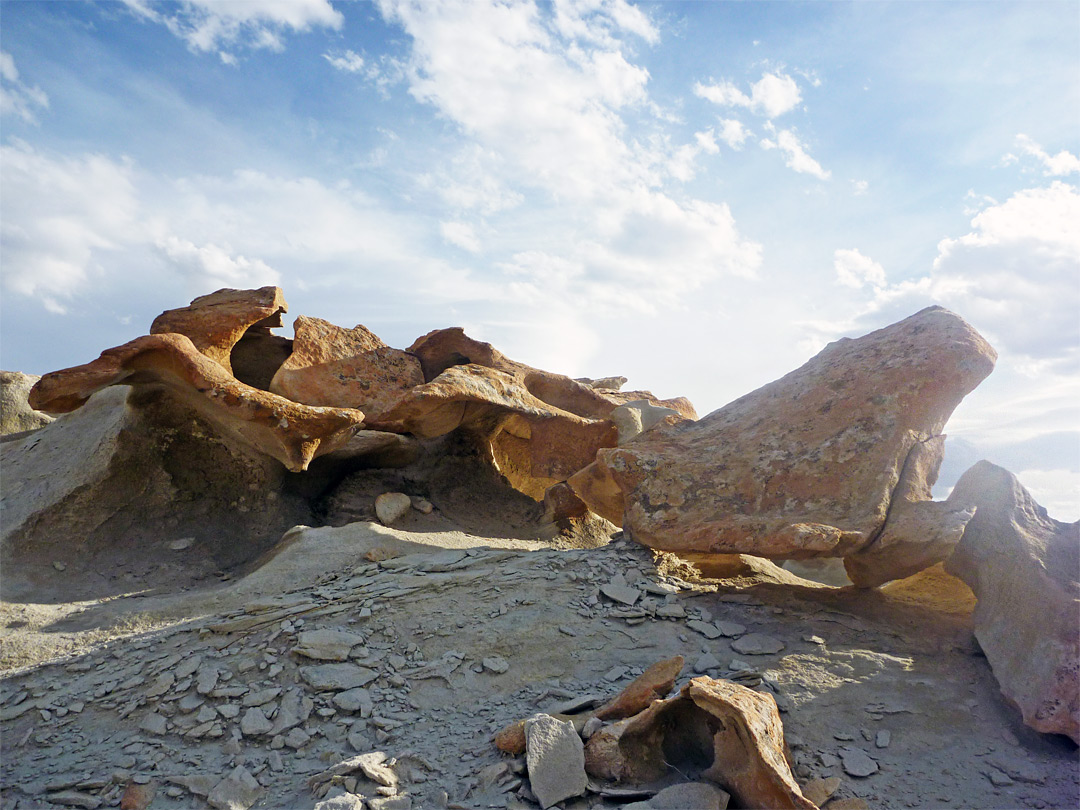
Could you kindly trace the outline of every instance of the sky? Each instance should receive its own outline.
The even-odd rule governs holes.
[[[519,361],[576,377],[627,376],[629,387],[689,398],[703,415],[799,366],[833,339],[864,334],[938,303],[963,316],[998,349],[998,367],[952,417],[939,495],[972,463],[985,457],[1015,472],[1054,518],[1080,517],[1080,2],[724,2],[343,0],[5,1],[0,9],[0,367],[37,374],[90,361],[102,351],[146,333],[154,316],[216,289],[280,285],[295,314],[366,326],[400,349],[431,329],[459,326]]]

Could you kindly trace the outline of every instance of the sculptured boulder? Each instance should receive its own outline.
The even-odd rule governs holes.
[[[363,413],[353,409],[308,407],[237,381],[221,364],[205,356],[184,334],[149,334],[102,353],[97,361],[44,375],[32,388],[29,399],[31,407],[53,414],[67,413],[80,407],[96,392],[111,385],[162,386],[240,443],[279,461],[291,471],[304,470],[316,455],[332,452],[345,444],[363,424]]]
[[[15,371],[0,371],[0,437],[41,428],[53,420],[50,415],[33,410],[28,403],[29,390],[40,377]]]
[[[624,527],[637,543],[672,552],[743,553],[778,559],[849,555],[868,546],[883,532],[893,499],[925,496],[940,461],[923,446],[936,441],[956,404],[992,371],[997,354],[971,326],[949,311],[932,306],[900,322],[857,339],[837,340],[800,368],[695,422],[662,423],[617,448],[600,449],[596,462],[567,481],[591,510]],[[940,543],[919,562],[930,564],[941,554]],[[946,529],[947,540],[957,535]]]
[[[317,318],[298,316],[295,321],[291,354],[277,370],[268,390],[294,401],[310,405],[354,408],[364,412],[374,419],[400,401],[410,389],[425,382],[419,360],[411,354],[388,346],[372,332],[361,325],[347,330]]]
[[[973,617],[975,635],[1005,696],[1020,709],[1025,723],[1038,731],[1065,734],[1080,744],[1080,522],[1068,524],[1050,518],[1011,472],[983,460],[962,475],[947,501],[976,511],[944,569],[965,582],[978,598]]]
[[[791,771],[790,760],[776,703],[770,695],[759,693],[729,681],[700,677],[689,681],[675,697],[654,701],[646,710],[598,730],[585,743],[585,764],[587,772],[594,777],[630,783],[646,783],[665,777],[673,766],[683,772],[700,771],[701,777],[721,785],[741,807],[816,810],[816,806],[803,795]]]

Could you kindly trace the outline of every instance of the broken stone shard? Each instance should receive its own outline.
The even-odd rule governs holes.
[[[957,508],[976,508],[958,546],[944,566],[947,572],[963,580],[978,598],[973,616],[975,635],[1005,696],[1019,708],[1026,724],[1041,732],[1065,734],[1080,743],[1080,583],[1080,522],[1068,524],[1051,519],[1011,472],[983,460],[962,475],[947,500]]]
[[[660,424],[621,447],[599,449],[596,462],[570,477],[567,482],[593,511],[622,526],[634,540],[653,548],[676,552],[744,553],[773,558],[847,556],[865,547],[882,531],[908,458],[940,433],[953,408],[992,370],[997,353],[961,318],[939,307],[930,307],[900,322],[857,339],[842,339],[833,343],[799,369],[697,421]],[[936,474],[936,467],[913,464],[901,496],[924,491],[918,476]]]
[[[684,665],[684,659],[681,655],[654,663],[613,699],[599,708],[594,715],[600,719],[610,721],[632,716],[644,710],[656,700],[663,698],[670,692]]]
[[[594,732],[585,745],[586,772],[596,777],[638,784],[661,778],[673,769],[700,771],[702,777],[724,786],[739,806],[816,810],[816,806],[804,797],[794,778],[775,701],[771,697],[727,681],[699,677],[689,681],[675,697],[652,703],[647,710]]]
[[[548,808],[565,799],[584,794],[588,786],[582,742],[572,723],[564,722],[545,714],[538,714],[526,721],[525,726],[527,767],[531,788],[542,808]]]

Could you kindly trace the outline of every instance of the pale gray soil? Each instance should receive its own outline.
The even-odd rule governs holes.
[[[207,582],[200,588],[72,604],[62,601],[65,570],[39,579],[40,600],[3,603],[3,658],[9,668],[0,685],[3,757],[0,782],[2,807],[118,806],[126,782],[146,783],[155,791],[151,808],[206,807],[205,793],[242,765],[263,791],[256,808],[312,808],[318,800],[307,785],[308,778],[361,751],[387,754],[400,781],[394,790],[363,779],[347,785],[379,807],[533,807],[523,763],[495,750],[490,735],[509,723],[578,696],[612,696],[648,665],[679,653],[687,659],[680,686],[706,653],[707,674],[723,678],[739,658],[764,678],[744,680],[776,695],[799,781],[833,774],[843,779],[835,798],[861,797],[873,808],[1076,808],[1080,803],[1076,747],[1069,739],[1030,731],[1003,698],[972,637],[968,616],[935,578],[905,592],[861,592],[802,581],[762,561],[725,580],[694,579],[691,569],[622,538],[596,548],[557,549],[513,531],[471,534],[440,511],[427,516],[414,512],[393,530],[367,522],[291,532],[278,550],[225,583]],[[320,664],[294,652],[300,632],[335,627],[363,637],[350,660],[366,681],[349,706],[308,684]],[[731,646],[753,633],[781,641],[778,653],[740,654]],[[863,778],[845,773],[844,750],[869,754],[878,771]],[[640,597],[631,608],[612,601],[598,590],[614,581],[639,588]],[[615,808],[620,803],[594,792],[563,803],[566,808]],[[671,781],[693,778],[700,763],[672,762]],[[691,622],[717,623],[731,635],[708,639]],[[153,553],[180,565],[186,552],[159,548]]]

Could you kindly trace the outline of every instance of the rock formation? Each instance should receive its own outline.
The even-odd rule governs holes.
[[[1006,697],[1020,708],[1025,723],[1039,731],[1064,734],[1080,743],[1080,522],[1067,524],[1052,519],[1011,473],[984,460],[965,472],[947,500],[958,507],[976,508],[961,541],[946,563],[946,570],[969,585],[978,600],[974,613],[975,634]]]
[[[932,451],[953,408],[993,369],[996,353],[977,332],[956,315],[933,306],[898,323],[854,340],[846,338],[831,344],[801,368],[695,422],[662,423],[620,447],[599,450],[596,461],[567,481],[590,509],[623,526],[635,540],[653,548],[677,552],[746,553],[773,558],[848,556],[862,550],[866,569],[894,504],[907,515],[881,545],[883,550],[903,543],[919,549],[920,566],[939,561],[962,527],[963,514],[948,512],[948,526],[927,543],[902,531],[906,526],[920,529],[944,507],[924,507],[910,500],[927,494],[940,459]],[[909,569],[908,562],[877,555],[882,563],[872,576],[889,580]]]
[[[363,413],[353,409],[308,407],[237,381],[222,365],[200,352],[189,338],[177,333],[147,335],[105,352],[92,363],[47,374],[31,389],[30,406],[54,414],[65,413],[82,406],[92,394],[110,385],[163,386],[237,441],[278,460],[291,471],[305,470],[316,454],[328,453],[341,447],[363,423]]]
[[[588,739],[585,748],[585,767],[595,777],[640,784],[661,778],[673,767],[684,773],[698,773],[723,787],[743,807],[816,809],[816,805],[804,797],[792,773],[780,718],[773,698],[728,681],[699,676],[685,685],[677,696],[656,702],[635,716],[601,728]]]
[[[300,316],[295,320],[292,353],[278,369],[270,385],[270,391],[294,401],[309,405],[354,408],[368,414],[370,421],[393,406],[412,388],[424,383],[419,361],[412,355],[388,346],[372,332],[359,325],[350,330],[343,329],[320,319]]]
[[[37,429],[54,420],[50,415],[32,409],[28,403],[28,395],[31,388],[40,377],[15,371],[0,371],[0,437]]]

